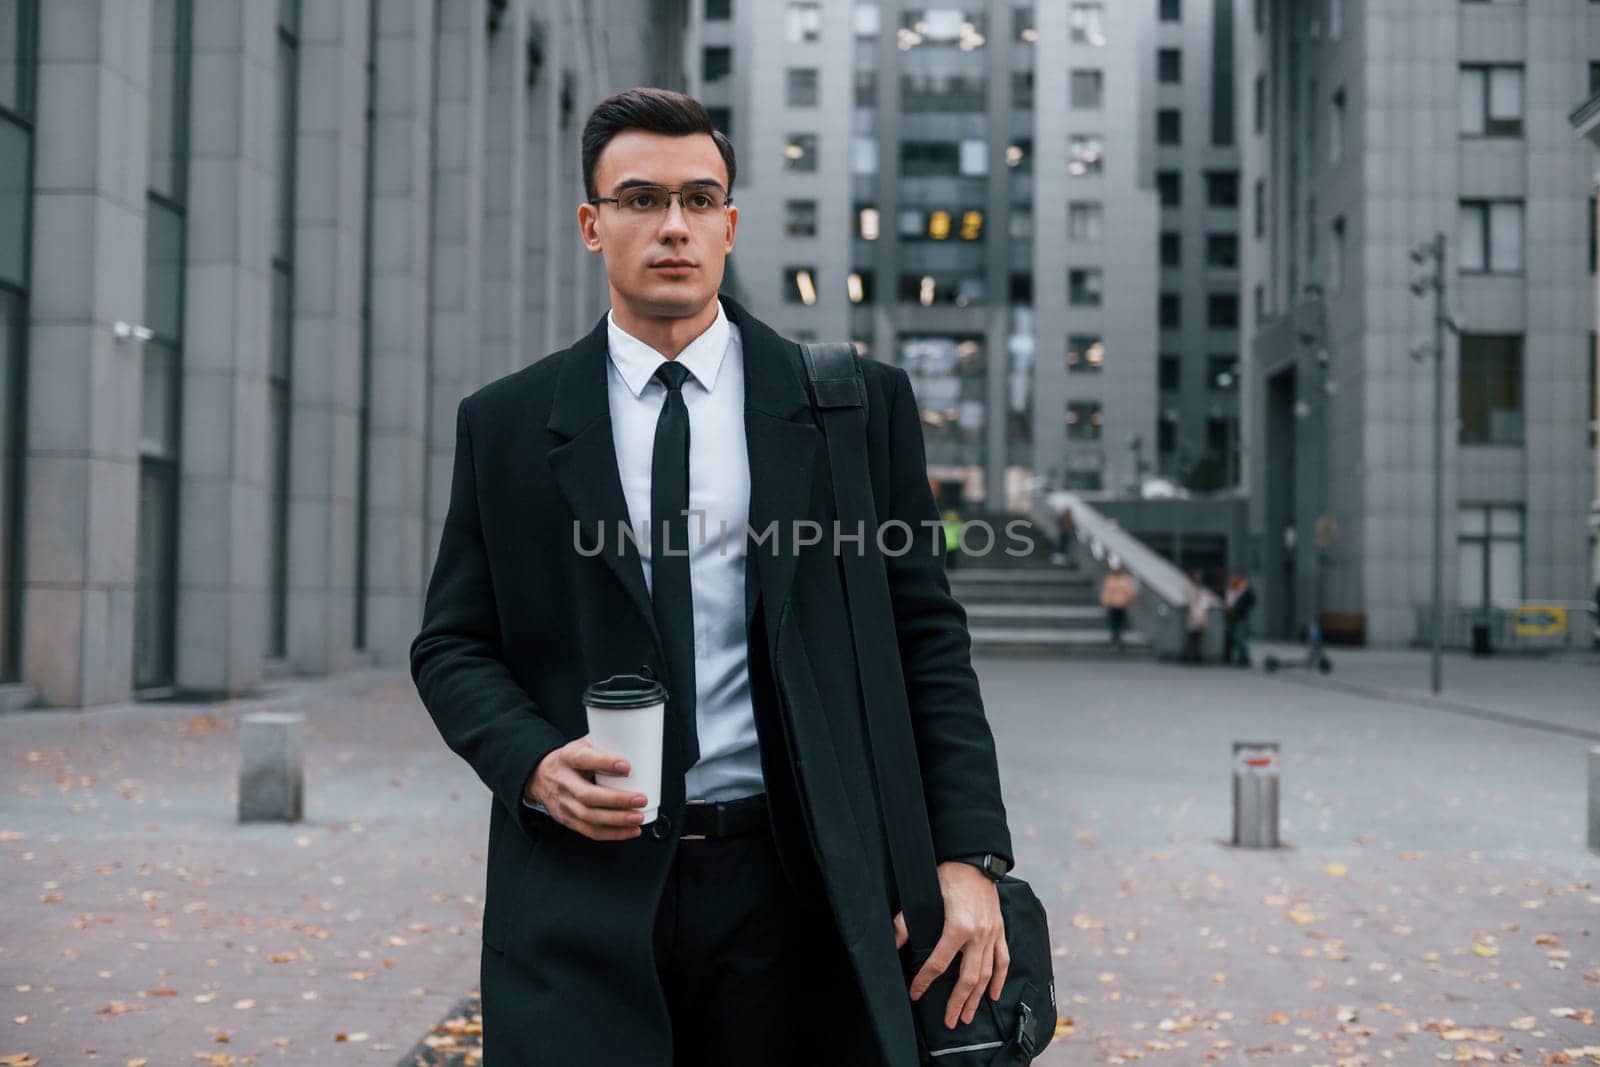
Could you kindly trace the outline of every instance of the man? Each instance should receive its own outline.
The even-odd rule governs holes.
[[[453,490],[411,665],[420,695],[446,741],[493,791],[481,968],[485,1060],[500,1067],[531,1065],[916,1064],[911,1002],[947,967],[960,974],[944,1012],[949,1026],[999,995],[1009,961],[992,876],[1012,862],[992,739],[969,658],[969,634],[925,525],[939,521],[928,486],[917,405],[904,371],[865,360],[871,481],[880,520],[899,519],[918,533],[911,551],[885,559],[918,753],[893,754],[908,766],[919,757],[945,910],[944,938],[908,989],[897,952],[905,937],[878,811],[839,565],[831,533],[816,544],[794,522],[833,517],[825,441],[811,412],[800,350],[718,291],[737,228],[734,149],[693,99],[661,89],[631,89],[599,104],[583,129],[586,202],[577,209],[583,243],[604,258],[612,309],[585,339],[471,395],[459,407]],[[668,690],[659,817],[643,825],[641,795],[607,787],[592,776],[626,772],[626,760],[590,746],[582,697],[586,685],[620,673],[660,679]],[[743,526],[759,534],[776,524],[776,540],[742,545]],[[647,537],[615,538],[618,521]]]
[[[1231,664],[1247,668],[1252,665],[1249,650],[1249,619],[1255,604],[1256,596],[1248,577],[1242,573],[1234,573],[1229,580],[1225,603],[1225,611],[1227,620],[1228,648],[1227,661]]]
[[[1136,586],[1120,562],[1114,562],[1102,584],[1099,596],[1101,606],[1106,609],[1112,651],[1121,652],[1123,647],[1123,635],[1126,629],[1129,608],[1136,596]]]

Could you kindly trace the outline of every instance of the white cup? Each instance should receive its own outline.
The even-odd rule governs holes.
[[[635,675],[616,675],[586,688],[584,695],[591,745],[598,750],[619,756],[628,762],[630,773],[624,776],[596,771],[597,783],[611,788],[640,793],[648,799],[642,810],[646,824],[656,818],[660,801],[664,729],[665,688],[660,682]]]

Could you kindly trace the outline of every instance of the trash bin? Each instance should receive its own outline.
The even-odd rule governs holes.
[[[1479,657],[1491,655],[1492,650],[1490,639],[1490,626],[1485,622],[1475,622],[1472,627],[1472,654]]]
[[[1252,848],[1279,848],[1278,818],[1279,808],[1279,744],[1274,742],[1235,742],[1233,746],[1233,826],[1232,843],[1235,847]]]

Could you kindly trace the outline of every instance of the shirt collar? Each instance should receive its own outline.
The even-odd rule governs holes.
[[[660,364],[666,361],[666,357],[652,347],[621,329],[617,324],[613,310],[607,314],[608,347],[611,361],[630,390],[636,398],[641,396]],[[731,339],[732,327],[719,300],[717,304],[717,315],[713,323],[680,352],[676,359],[708,393],[713,390]]]

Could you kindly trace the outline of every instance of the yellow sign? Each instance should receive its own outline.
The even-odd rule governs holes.
[[[1513,609],[1511,613],[1514,632],[1521,636],[1552,636],[1562,634],[1567,628],[1567,613],[1565,608],[1551,605],[1523,604]]]

